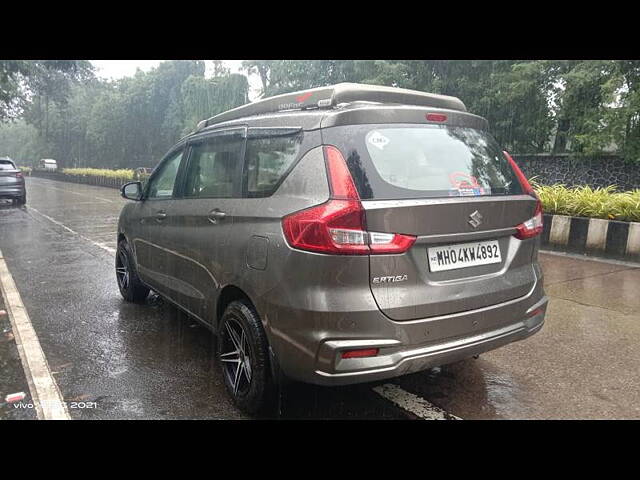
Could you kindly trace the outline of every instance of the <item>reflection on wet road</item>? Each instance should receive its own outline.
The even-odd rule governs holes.
[[[214,359],[214,338],[207,330],[155,296],[149,298],[146,305],[126,304],[118,293],[113,268],[117,215],[125,202],[114,189],[28,178],[29,202],[25,209],[0,204],[0,245],[57,382],[66,401],[96,402],[96,408],[70,409],[71,418],[247,418],[233,406],[226,395],[223,382]],[[456,416],[467,419],[512,418],[640,418],[640,383],[636,367],[640,365],[639,268],[543,254],[542,259],[546,289],[551,299],[545,328],[533,337],[469,360],[397,379],[390,382]],[[411,414],[372,391],[375,383],[331,389],[293,383],[284,390],[277,415],[286,418],[413,418]]]

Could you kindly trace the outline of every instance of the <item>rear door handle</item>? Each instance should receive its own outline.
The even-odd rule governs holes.
[[[226,213],[221,211],[218,209],[214,209],[209,213],[208,218],[211,223],[216,224],[220,221],[224,219],[226,217]]]
[[[167,215],[165,211],[158,211],[156,214],[156,218],[158,221],[162,221],[166,219],[167,217]]]

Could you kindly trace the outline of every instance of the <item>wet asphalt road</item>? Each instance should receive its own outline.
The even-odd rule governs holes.
[[[95,408],[70,409],[71,418],[184,419],[247,418],[229,402],[214,358],[213,337],[206,329],[154,296],[144,305],[127,304],[120,298],[113,270],[116,222],[124,201],[114,189],[27,178],[29,200],[26,209],[0,204],[0,247],[16,283],[55,378],[66,401],[96,402]],[[546,289],[551,301],[543,331],[528,339],[463,362],[403,377],[392,382],[463,419],[526,418],[640,418],[640,267],[541,254]],[[372,391],[373,384],[336,388],[325,388],[296,384],[286,388],[277,417],[284,418],[310,418],[405,419],[413,416]]]

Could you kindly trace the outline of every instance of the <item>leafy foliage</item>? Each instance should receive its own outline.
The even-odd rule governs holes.
[[[186,114],[184,128],[182,133],[185,134],[194,129],[198,122],[204,119],[238,106],[248,103],[248,81],[244,75],[232,74],[222,77],[209,79],[199,76],[189,76],[182,85],[181,94]]]
[[[93,68],[89,61],[63,60],[0,60],[0,120],[17,117],[27,103],[32,94],[43,93],[58,102],[63,102],[66,98],[69,82],[84,80],[92,75]]]
[[[125,180],[130,180],[134,179],[134,171],[130,169],[119,169],[115,170],[88,168],[66,168],[62,169],[62,173],[74,176],[91,176],[98,177],[115,178]]]
[[[245,75],[232,75],[219,65],[217,71],[221,76],[205,80],[205,66],[203,61],[166,61],[147,73],[139,71],[134,76],[115,81],[103,81],[90,77],[80,83],[69,80],[59,88],[59,94],[53,95],[47,85],[33,89],[31,101],[25,106],[21,119],[0,128],[0,151],[31,165],[41,157],[56,158],[61,167],[153,167],[179,138],[195,128],[197,122],[214,114],[248,102],[248,83]]]
[[[595,155],[604,151],[618,150],[627,161],[640,163],[640,61],[620,60],[585,61],[545,60],[249,60],[242,62],[246,73],[259,76],[264,96],[342,82],[358,82],[402,87],[456,96],[462,99],[470,111],[488,118],[493,135],[502,146],[513,153],[571,152],[577,155]],[[249,86],[245,75],[231,74],[221,61],[214,61],[212,78],[205,78],[203,61],[167,61],[150,71],[116,81],[104,81],[94,78],[91,65],[87,61],[2,60],[0,64],[0,120],[15,120],[0,127],[0,154],[12,156],[27,164],[43,157],[57,158],[62,167],[85,167],[102,166],[111,168],[153,166],[174,142],[195,128],[198,121],[247,102]]]
[[[640,61],[579,61],[461,60],[249,60],[242,63],[247,72],[260,76],[263,95],[272,95],[344,81],[388,85],[456,96],[463,100],[470,111],[487,118],[498,141],[507,149],[520,154],[549,152],[571,152],[581,155],[593,155],[606,150],[619,150],[628,161],[640,163]]]
[[[569,188],[561,184],[546,186],[532,183],[542,203],[545,213],[594,218],[610,219],[636,222],[640,222],[640,189],[618,193],[615,186],[609,186],[605,188],[592,188],[588,186]]]

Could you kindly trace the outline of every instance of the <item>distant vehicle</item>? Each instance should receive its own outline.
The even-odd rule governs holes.
[[[143,167],[139,167],[135,169],[135,177],[138,179],[144,179],[150,176],[153,170],[153,168]]]
[[[547,304],[538,256],[543,223],[541,203],[520,169],[489,133],[486,120],[469,112],[458,98],[380,86],[340,84],[263,99],[210,118],[171,149],[145,184],[132,181],[122,187],[122,196],[135,201],[125,206],[119,219],[115,268],[120,292],[127,301],[143,301],[151,288],[217,333],[217,357],[227,389],[237,405],[248,413],[258,411],[269,397],[272,385],[284,378],[324,385],[339,385],[382,380],[469,358],[536,333],[543,325]]]
[[[39,170],[52,171],[57,171],[58,167],[57,165],[57,161],[53,159],[42,159],[38,161],[37,169]]]
[[[9,199],[13,200],[14,204],[23,205],[26,203],[26,190],[24,177],[21,171],[9,157],[2,157],[0,160],[0,198]]]

